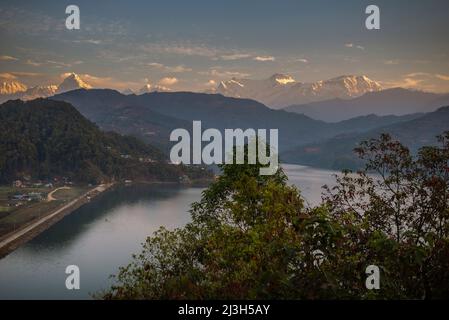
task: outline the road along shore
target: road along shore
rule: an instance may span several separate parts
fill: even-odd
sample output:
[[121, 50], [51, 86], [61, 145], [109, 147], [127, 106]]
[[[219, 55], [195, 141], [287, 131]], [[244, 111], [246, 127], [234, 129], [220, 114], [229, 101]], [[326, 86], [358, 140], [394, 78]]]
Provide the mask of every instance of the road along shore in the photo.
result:
[[0, 242], [0, 259], [13, 251], [21, 245], [27, 242], [51, 226], [89, 201], [100, 194], [111, 188], [114, 184], [110, 184], [102, 184], [93, 188], [77, 198], [47, 214], [43, 217], [33, 221], [30, 223], [15, 231], [4, 236]]

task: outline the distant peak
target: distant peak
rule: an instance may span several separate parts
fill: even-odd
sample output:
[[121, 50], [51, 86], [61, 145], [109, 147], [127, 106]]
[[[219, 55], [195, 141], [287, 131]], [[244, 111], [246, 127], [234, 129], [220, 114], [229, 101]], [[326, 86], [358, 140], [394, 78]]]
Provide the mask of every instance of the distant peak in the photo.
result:
[[372, 80], [365, 75], [343, 75], [327, 80], [320, 80], [312, 82], [302, 82], [296, 81], [291, 75], [280, 73], [275, 73], [271, 77], [263, 79], [233, 79], [226, 81], [222, 81], [217, 88], [216, 92], [226, 96], [241, 98], [248, 98], [256, 100], [265, 104], [273, 108], [278, 109], [288, 105], [301, 104], [338, 98], [343, 99], [348, 99], [360, 96], [368, 92], [376, 92], [382, 90], [380, 83]]
[[92, 86], [82, 80], [80, 76], [75, 73], [71, 72], [73, 73], [68, 74], [63, 81], [58, 87], [58, 93], [60, 93], [77, 89], [81, 89], [82, 88], [86, 89], [90, 89], [93, 87]]
[[289, 75], [277, 73], [277, 74], [272, 75], [270, 78], [270, 80], [274, 81], [280, 84], [286, 84], [295, 82], [295, 79]]
[[135, 94], [135, 93], [132, 89], [128, 88], [124, 90], [121, 92], [121, 93], [125, 95], [128, 95]]
[[154, 85], [154, 86], [148, 83], [147, 82], [138, 92], [138, 94], [142, 94], [156, 92], [168, 92], [173, 91], [169, 88], [161, 85]]
[[8, 95], [17, 93], [24, 92], [27, 90], [27, 86], [22, 83], [18, 81], [8, 81], [0, 83], [0, 94], [3, 95]]

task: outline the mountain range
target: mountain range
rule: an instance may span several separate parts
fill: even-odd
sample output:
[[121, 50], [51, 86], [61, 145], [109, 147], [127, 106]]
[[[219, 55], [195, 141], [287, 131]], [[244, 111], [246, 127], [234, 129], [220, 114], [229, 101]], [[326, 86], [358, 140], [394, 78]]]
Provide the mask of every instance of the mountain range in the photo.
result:
[[203, 129], [214, 128], [221, 130], [228, 128], [241, 128], [266, 129], [275, 128], [279, 130], [279, 147], [282, 152], [295, 147], [329, 138], [339, 134], [351, 132], [363, 132], [381, 126], [412, 119], [420, 115], [394, 116], [387, 116], [381, 117], [373, 115], [366, 117], [361, 117], [337, 123], [328, 123], [299, 114], [292, 113], [281, 110], [274, 110], [254, 100], [227, 97], [217, 94], [207, 94], [184, 92], [154, 92], [141, 95], [125, 95], [111, 89], [94, 89], [88, 90], [80, 89], [56, 95], [51, 99], [62, 100], [70, 103], [89, 119], [98, 124], [103, 130], [113, 130], [121, 133], [134, 135], [165, 150], [170, 146], [169, 135], [174, 128], [184, 128], [188, 130], [192, 129], [192, 121], [201, 119]]
[[43, 85], [31, 87], [29, 88], [24, 84], [18, 81], [10, 81], [1, 83], [0, 88], [0, 103], [8, 100], [17, 99], [26, 100], [30, 100], [42, 97], [48, 97], [58, 93], [61, 93], [77, 89], [83, 88], [88, 89], [92, 88], [92, 86], [83, 81], [78, 75], [74, 73], [69, 73], [59, 85]]
[[281, 154], [281, 159], [289, 163], [295, 163], [339, 170], [344, 168], [349, 169], [356, 169], [364, 165], [357, 157], [353, 150], [360, 142], [379, 137], [383, 133], [389, 133], [393, 138], [398, 140], [410, 149], [412, 153], [416, 153], [418, 149], [424, 146], [433, 145], [437, 142], [436, 136], [441, 134], [445, 131], [449, 131], [449, 106], [438, 108], [436, 111], [421, 115], [406, 121], [402, 121], [388, 125], [383, 126], [362, 132], [357, 132], [343, 134], [318, 142], [294, 148]]
[[[315, 97], [324, 97], [331, 93], [341, 97], [328, 100], [287, 107], [283, 109], [273, 109], [253, 99], [231, 97], [220, 94], [213, 94], [186, 92], [164, 92], [150, 86], [142, 87], [142, 95], [130, 91], [124, 94], [112, 89], [93, 89], [75, 74], [70, 74], [59, 86], [52, 86], [47, 91], [42, 87], [25, 89], [19, 84], [3, 85], [1, 89], [3, 93], [19, 90], [14, 94], [25, 100], [40, 94], [51, 95], [51, 99], [70, 103], [85, 117], [96, 124], [103, 130], [134, 136], [160, 149], [167, 154], [172, 144], [169, 139], [170, 132], [177, 128], [192, 129], [192, 121], [202, 120], [202, 129], [216, 128], [223, 132], [226, 128], [279, 129], [279, 150], [284, 161], [334, 168], [354, 167], [358, 164], [351, 151], [360, 141], [384, 132], [391, 132], [408, 143], [413, 151], [425, 142], [435, 141], [434, 135], [449, 129], [446, 109], [437, 109], [449, 104], [449, 94], [440, 94], [397, 88], [381, 90], [379, 85], [365, 77], [345, 76], [321, 82], [315, 85], [298, 83], [287, 75], [275, 75], [267, 81], [251, 82], [254, 80], [243, 81], [243, 85], [259, 90], [261, 82], [268, 89], [279, 90], [279, 97], [283, 97], [282, 90], [288, 91], [303, 86], [303, 93], [307, 91], [306, 87], [313, 89]], [[416, 132], [404, 133], [412, 130], [415, 125]], [[425, 141], [419, 142], [420, 137], [425, 137]]]
[[260, 80], [231, 78], [233, 79], [221, 82], [216, 89], [216, 93], [232, 97], [253, 99], [263, 103], [271, 108], [278, 109], [288, 106], [332, 99], [336, 98], [343, 99], [348, 99], [360, 96], [368, 92], [376, 92], [382, 89], [381, 85], [365, 76], [346, 75], [326, 80], [322, 80], [310, 83], [297, 82], [295, 79], [288, 75], [282, 74], [275, 74], [267, 79]]
[[289, 106], [283, 110], [306, 115], [312, 118], [330, 122], [335, 122], [344, 120], [359, 116], [371, 114], [382, 115], [402, 115], [423, 112], [432, 112], [442, 106], [449, 105], [449, 94], [440, 94], [413, 90], [401, 88], [393, 88], [375, 92], [368, 92], [359, 97], [348, 100], [337, 98], [329, 100], [299, 105]]

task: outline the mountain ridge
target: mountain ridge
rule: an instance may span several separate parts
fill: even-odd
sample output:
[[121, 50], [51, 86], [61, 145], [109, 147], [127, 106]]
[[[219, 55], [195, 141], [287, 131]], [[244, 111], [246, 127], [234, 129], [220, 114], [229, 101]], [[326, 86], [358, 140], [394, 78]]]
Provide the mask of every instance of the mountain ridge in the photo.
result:
[[397, 115], [397, 116], [415, 113], [434, 111], [443, 105], [449, 104], [449, 94], [442, 94], [399, 88], [391, 88], [376, 92], [368, 92], [361, 96], [349, 100], [339, 99], [328, 100], [300, 105], [293, 105], [283, 109], [287, 111], [306, 115], [314, 119], [330, 122], [335, 122], [349, 119], [354, 117], [367, 115], [372, 113], [383, 116], [390, 115]]
[[3, 128], [0, 132], [0, 182], [8, 182], [28, 176], [32, 179], [50, 179], [57, 176], [69, 177], [74, 181], [94, 183], [99, 183], [105, 181], [129, 179], [152, 181], [165, 181], [178, 182], [181, 176], [190, 173], [201, 176], [201, 170], [168, 164], [168, 159], [161, 151], [130, 136], [124, 136], [114, 132], [103, 132], [94, 124], [84, 117], [70, 103], [48, 99], [39, 98], [31, 101], [12, 100], [0, 105], [0, 122]]
[[28, 87], [24, 84], [18, 81], [5, 81], [0, 86], [0, 103], [10, 100], [18, 99], [25, 100], [32, 100], [38, 98], [44, 98], [52, 96], [55, 94], [83, 88], [88, 89], [92, 88], [92, 86], [82, 80], [80, 76], [72, 72], [67, 75], [59, 85], [41, 85], [30, 87]]
[[169, 144], [169, 133], [176, 128], [183, 128], [190, 131], [194, 120], [201, 120], [203, 128], [215, 128], [222, 130], [228, 128], [279, 129], [279, 144], [282, 151], [301, 145], [329, 138], [341, 133], [365, 131], [378, 126], [401, 121], [404, 117], [387, 117], [361, 118], [348, 122], [331, 124], [302, 115], [290, 113], [283, 110], [274, 110], [254, 100], [226, 97], [220, 94], [212, 94], [185, 92], [154, 92], [141, 95], [124, 95], [115, 90], [107, 89], [80, 89], [53, 96], [52, 99], [67, 101], [77, 108], [83, 115], [103, 128], [137, 136], [152, 144], [163, 145], [166, 151]]
[[281, 154], [281, 159], [289, 162], [337, 170], [346, 169], [359, 169], [363, 164], [356, 156], [353, 150], [360, 142], [373, 138], [377, 138], [383, 133], [387, 133], [405, 145], [413, 152], [417, 152], [420, 147], [435, 144], [437, 135], [441, 134], [445, 131], [449, 130], [449, 106], [439, 107], [436, 111], [427, 113], [412, 119], [383, 126], [363, 132], [355, 133], [349, 133], [338, 135], [320, 142], [309, 144], [291, 149]]
[[370, 79], [364, 75], [359, 76], [353, 75], [344, 75], [325, 80], [308, 83], [298, 82], [290, 75], [282, 74], [275, 74], [267, 79], [258, 80], [233, 78], [227, 81], [223, 81], [216, 87], [216, 92], [227, 96], [241, 98], [250, 98], [259, 101], [272, 108], [279, 109], [289, 105], [319, 101], [335, 98], [340, 98], [347, 99], [359, 96], [367, 92], [378, 91], [382, 89], [381, 85], [377, 82]]

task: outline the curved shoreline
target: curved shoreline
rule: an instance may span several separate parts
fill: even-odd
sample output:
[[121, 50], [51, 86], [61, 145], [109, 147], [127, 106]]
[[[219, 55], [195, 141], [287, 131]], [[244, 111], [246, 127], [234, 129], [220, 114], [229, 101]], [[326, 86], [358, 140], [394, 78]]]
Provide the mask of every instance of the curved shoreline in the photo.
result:
[[44, 231], [67, 215], [71, 213], [83, 205], [87, 203], [92, 199], [110, 189], [115, 184], [111, 183], [109, 184], [103, 184], [95, 187], [85, 193], [77, 198], [47, 214], [43, 217], [24, 226], [20, 229], [6, 235], [0, 241], [0, 259], [12, 252], [23, 244], [29, 241]]

